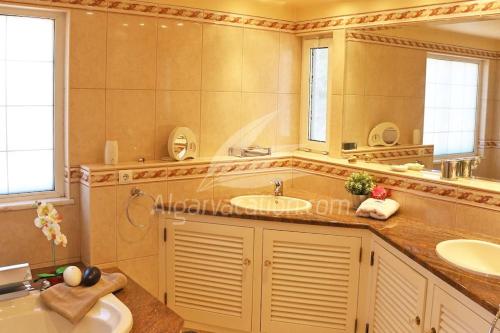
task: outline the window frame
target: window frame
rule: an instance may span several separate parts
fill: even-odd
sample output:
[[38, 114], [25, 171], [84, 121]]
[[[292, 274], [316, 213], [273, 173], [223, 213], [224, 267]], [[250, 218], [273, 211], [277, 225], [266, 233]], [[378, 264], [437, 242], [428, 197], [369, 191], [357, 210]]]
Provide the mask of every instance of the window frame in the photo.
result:
[[[300, 110], [299, 149], [314, 152], [325, 154], [328, 154], [330, 146], [330, 121], [331, 117], [330, 106], [331, 77], [330, 73], [331, 65], [331, 53], [332, 37], [318, 37], [313, 39], [303, 39], [302, 44], [302, 68], [301, 89]], [[328, 76], [326, 120], [326, 138], [325, 142], [310, 140], [309, 137], [310, 99], [310, 89], [311, 49], [316, 48], [328, 48], [328, 61], [327, 76]]]
[[[433, 162], [438, 163], [445, 159], [450, 159], [478, 156], [478, 147], [481, 113], [481, 103], [483, 91], [483, 81], [484, 60], [477, 58], [440, 53], [428, 52], [426, 56], [426, 63], [429, 58], [438, 60], [451, 61], [456, 61], [477, 64], [478, 68], [476, 103], [475, 120], [474, 132], [473, 151], [471, 152], [450, 154], [434, 155]], [[425, 88], [424, 97], [424, 125], [425, 123], [425, 100], [427, 91]], [[425, 129], [422, 125], [422, 141]], [[427, 67], [426, 69], [426, 78], [427, 76]]]
[[[23, 7], [8, 5], [0, 5], [0, 15], [15, 16], [20, 16], [55, 20], [54, 21], [54, 81], [53, 85], [54, 115], [53, 119], [54, 123], [53, 130], [54, 146], [53, 150], [54, 168], [54, 190], [35, 192], [28, 192], [12, 194], [0, 194], [0, 204], [4, 204], [39, 200], [63, 198], [66, 194], [64, 179], [65, 157], [65, 136], [64, 132], [65, 116], [66, 91], [67, 81], [66, 75], [67, 51], [67, 15], [66, 11], [29, 7]], [[36, 163], [33, 163], [35, 168]]]

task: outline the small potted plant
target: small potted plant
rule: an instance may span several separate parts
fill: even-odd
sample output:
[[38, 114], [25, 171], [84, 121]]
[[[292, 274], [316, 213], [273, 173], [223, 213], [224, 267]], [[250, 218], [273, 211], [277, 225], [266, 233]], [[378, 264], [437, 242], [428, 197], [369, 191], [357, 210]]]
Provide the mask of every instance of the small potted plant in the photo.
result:
[[370, 194], [375, 187], [375, 183], [372, 177], [368, 173], [364, 172], [357, 172], [351, 174], [345, 183], [345, 187], [348, 192], [351, 193], [351, 197], [353, 208], [357, 209], [363, 201], [369, 198]]

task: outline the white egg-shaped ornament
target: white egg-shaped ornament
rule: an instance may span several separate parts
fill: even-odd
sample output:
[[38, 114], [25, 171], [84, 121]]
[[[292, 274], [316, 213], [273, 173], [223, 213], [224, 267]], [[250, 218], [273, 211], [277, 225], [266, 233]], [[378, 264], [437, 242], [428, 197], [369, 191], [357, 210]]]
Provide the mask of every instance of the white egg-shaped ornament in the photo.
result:
[[74, 287], [80, 285], [82, 278], [82, 273], [80, 269], [78, 267], [74, 266], [69, 266], [64, 270], [63, 274], [64, 282], [69, 286]]

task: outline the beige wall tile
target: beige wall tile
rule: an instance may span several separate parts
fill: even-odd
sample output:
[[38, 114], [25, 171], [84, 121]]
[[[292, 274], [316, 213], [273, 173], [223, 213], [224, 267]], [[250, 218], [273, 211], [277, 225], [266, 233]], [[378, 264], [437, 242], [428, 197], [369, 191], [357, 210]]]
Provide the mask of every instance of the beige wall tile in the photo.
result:
[[366, 48], [366, 43], [355, 42], [353, 41], [348, 41], [346, 48], [346, 57], [345, 80], [345, 93], [349, 95], [365, 95], [366, 74], [366, 70], [365, 65], [366, 61], [365, 58], [371, 56], [365, 54]]
[[166, 19], [159, 19], [158, 25], [157, 78], [157, 88], [168, 90], [199, 90], [201, 86], [202, 41], [202, 24], [194, 22], [170, 20]]
[[253, 145], [257, 145], [263, 147], [270, 147], [275, 148], [276, 144], [277, 107], [277, 94], [259, 93], [242, 93], [242, 114], [241, 143], [244, 147]]
[[120, 89], [154, 89], [156, 81], [156, 63], [157, 19], [150, 17], [108, 13], [107, 60], [106, 82], [107, 88]]
[[159, 288], [159, 261], [158, 256], [150, 256], [141, 258], [126, 260], [118, 262], [118, 268], [124, 272], [128, 276], [137, 283], [145, 289], [152, 295], [158, 298]]
[[[51, 261], [51, 248], [50, 244], [42, 233], [40, 229], [36, 228], [33, 223], [36, 213], [34, 209], [28, 210], [1, 212], [2, 232], [3, 237], [0, 237], [0, 246], [1, 250], [0, 265], [9, 265], [27, 262], [31, 265], [39, 263]], [[63, 230], [64, 233], [64, 225], [61, 225]]]
[[214, 177], [214, 199], [229, 199], [236, 196], [254, 194], [273, 194], [274, 187], [273, 183], [273, 179], [281, 179], [284, 183], [284, 195], [287, 195], [287, 191], [290, 191], [292, 187], [292, 173], [290, 169], [289, 171], [263, 172], [249, 174], [220, 176]]
[[342, 141], [347, 142], [355, 142], [360, 146], [367, 145], [367, 141], [370, 129], [366, 122], [367, 117], [367, 113], [371, 112], [365, 107], [365, 97], [360, 95], [344, 95], [343, 127], [342, 125]]
[[470, 232], [478, 232], [493, 237], [500, 237], [500, 230], [499, 215], [498, 211], [491, 210], [482, 208], [464, 205], [457, 205], [456, 214], [456, 220], [453, 228], [461, 229]]
[[91, 255], [92, 251], [91, 246], [91, 217], [90, 210], [91, 206], [90, 192], [90, 188], [84, 185], [80, 185], [80, 226], [81, 234], [80, 232], [81, 241], [80, 239], [81, 247], [81, 258], [82, 262], [86, 265], [90, 265], [92, 261]]
[[186, 179], [174, 180], [168, 180], [168, 202], [178, 202], [186, 200], [211, 200], [213, 197], [213, 177], [205, 177], [201, 178]]
[[69, 114], [69, 157], [70, 165], [75, 166], [87, 163], [102, 163], [104, 158], [105, 132], [105, 123], [106, 119], [105, 110], [105, 89], [70, 89]]
[[201, 120], [200, 152], [201, 156], [226, 156], [228, 147], [239, 145], [241, 136], [240, 132], [241, 116], [241, 93], [237, 92], [202, 92]]
[[278, 91], [281, 93], [300, 93], [301, 75], [301, 61], [302, 51], [301, 38], [292, 34], [284, 33], [280, 33], [279, 36], [280, 40], [279, 61], [279, 78]]
[[276, 144], [276, 151], [293, 151], [298, 149], [299, 139], [300, 103], [300, 98], [299, 94], [278, 94], [278, 110], [276, 130], [277, 131]]
[[107, 20], [107, 14], [103, 12], [84, 10], [71, 10], [70, 40], [70, 62], [69, 66], [70, 70], [70, 88], [105, 88], [106, 62], [106, 42]]
[[111, 140], [118, 140], [119, 152], [119, 162], [136, 160], [140, 157], [144, 157], [147, 159], [154, 159], [154, 153], [155, 101], [155, 92], [152, 90], [107, 90], [106, 97], [106, 139]]
[[303, 172], [294, 169], [293, 174], [292, 186], [294, 190], [309, 192], [311, 195], [310, 199], [320, 198], [325, 197], [335, 199], [344, 199], [344, 195], [338, 198], [335, 196], [336, 192], [334, 184], [338, 182], [330, 177], [326, 177], [321, 175]]
[[109, 187], [95, 187], [90, 189], [89, 193], [90, 197], [89, 204], [89, 210], [90, 210], [87, 228], [91, 231], [89, 235], [90, 241], [90, 264], [94, 265], [98, 264], [115, 262], [117, 258], [117, 254], [116, 239], [117, 235], [116, 220], [117, 209], [116, 194], [116, 185]]
[[183, 126], [188, 127], [194, 132], [199, 140], [200, 136], [201, 106], [201, 97], [200, 92], [194, 91], [164, 91], [156, 90], [156, 125], [155, 148], [155, 158], [158, 159], [168, 155], [168, 139], [171, 132], [175, 127]]
[[407, 193], [405, 202], [401, 209], [401, 213], [407, 217], [424, 221], [432, 225], [448, 228], [453, 228], [457, 214], [456, 209], [457, 205], [453, 202], [445, 201], [423, 197], [413, 194]]
[[341, 29], [332, 31], [332, 38], [330, 44], [328, 64], [329, 68], [329, 88], [330, 94], [336, 95], [340, 95], [344, 93], [345, 85], [345, 74], [344, 76], [346, 57], [346, 46], [345, 42], [346, 36], [344, 29]]
[[243, 69], [242, 90], [245, 92], [263, 92], [272, 93], [277, 92], [278, 88], [279, 49], [279, 33], [270, 31], [250, 29], [244, 29], [243, 40]]
[[242, 54], [243, 32], [242, 28], [208, 24], [203, 24], [203, 48], [202, 71], [202, 89], [206, 91], [241, 91], [242, 71]]
[[[154, 182], [149, 183], [119, 186], [117, 188], [117, 259], [122, 260], [147, 256], [158, 255], [158, 242], [159, 218], [153, 209], [155, 203], [149, 197], [145, 196], [137, 198], [129, 203], [130, 194], [131, 188], [138, 188], [144, 191], [144, 192], [157, 198], [158, 202], [163, 202], [167, 196], [167, 186], [166, 182]], [[129, 214], [134, 223], [145, 226], [143, 228], [132, 225], [127, 218], [126, 210], [129, 204]]]
[[393, 59], [392, 68], [396, 68], [395, 73], [396, 77], [395, 78], [396, 81], [395, 90], [392, 94], [397, 96], [414, 97], [418, 97], [423, 98], [425, 91], [426, 66], [427, 56], [427, 52], [423, 50], [400, 48], [391, 48], [391, 50], [387, 50], [387, 58]]
[[395, 60], [393, 57], [389, 56], [392, 52], [396, 52], [397, 47], [392, 47], [376, 44], [370, 44], [366, 43], [365, 48], [366, 62], [365, 66], [366, 70], [366, 75], [365, 94], [372, 96], [392, 96], [394, 91], [397, 89], [396, 72], [398, 71], [393, 70], [393, 64]]

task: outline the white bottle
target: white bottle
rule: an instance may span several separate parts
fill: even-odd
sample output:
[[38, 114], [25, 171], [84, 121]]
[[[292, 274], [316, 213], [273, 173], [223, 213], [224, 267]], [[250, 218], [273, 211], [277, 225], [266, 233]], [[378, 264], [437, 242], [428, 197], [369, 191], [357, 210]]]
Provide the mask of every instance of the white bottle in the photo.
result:
[[104, 158], [105, 164], [110, 165], [116, 165], [118, 162], [118, 143], [117, 141], [107, 140], [105, 146]]
[[413, 144], [416, 145], [420, 145], [422, 141], [421, 130], [419, 129], [414, 129], [413, 132]]

